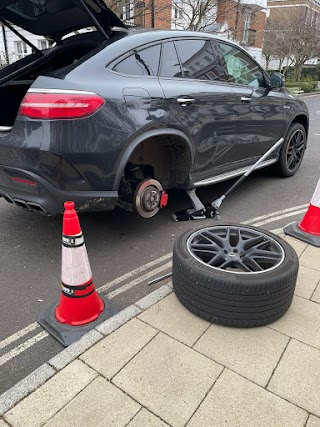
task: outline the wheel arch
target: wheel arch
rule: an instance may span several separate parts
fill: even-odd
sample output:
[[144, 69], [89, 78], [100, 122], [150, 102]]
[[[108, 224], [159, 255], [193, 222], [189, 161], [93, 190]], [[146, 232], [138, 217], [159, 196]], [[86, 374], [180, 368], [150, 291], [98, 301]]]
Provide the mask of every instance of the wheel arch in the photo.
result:
[[120, 183], [122, 175], [123, 176], [126, 166], [134, 152], [140, 145], [155, 138], [158, 139], [161, 137], [167, 138], [165, 139], [173, 138], [177, 140], [187, 148], [190, 159], [190, 169], [191, 171], [194, 163], [195, 154], [195, 150], [193, 145], [190, 139], [186, 134], [179, 130], [175, 129], [168, 128], [166, 129], [157, 129], [151, 130], [140, 135], [135, 138], [126, 148], [120, 157], [114, 182], [113, 190], [118, 190]]
[[292, 125], [292, 124], [297, 123], [301, 124], [305, 129], [306, 133], [307, 138], [308, 137], [309, 127], [309, 121], [308, 117], [304, 114], [300, 114], [295, 117], [290, 124], [290, 125], [287, 130], [287, 133]]

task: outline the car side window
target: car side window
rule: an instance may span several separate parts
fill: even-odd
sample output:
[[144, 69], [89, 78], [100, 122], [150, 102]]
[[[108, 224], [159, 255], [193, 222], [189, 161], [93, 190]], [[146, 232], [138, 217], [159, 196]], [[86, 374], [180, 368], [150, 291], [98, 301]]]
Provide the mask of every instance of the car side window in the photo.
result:
[[226, 78], [230, 82], [235, 83], [243, 85], [248, 85], [254, 87], [265, 87], [265, 81], [263, 73], [259, 66], [248, 56], [244, 52], [237, 48], [233, 46], [223, 43], [219, 43], [223, 56], [228, 77]]
[[182, 66], [184, 77], [205, 80], [221, 80], [225, 82], [226, 78], [222, 56], [219, 52], [219, 46], [212, 45], [210, 41], [206, 40], [178, 40], [176, 43]]
[[167, 42], [163, 44], [162, 49], [161, 60], [160, 77], [182, 77], [182, 73], [180, 65], [175, 46], [173, 42]]
[[131, 55], [120, 61], [113, 67], [113, 70], [122, 74], [140, 76], [157, 76], [160, 57], [160, 50], [161, 46], [159, 43], [158, 45], [154, 45], [144, 49], [133, 50], [133, 52]]

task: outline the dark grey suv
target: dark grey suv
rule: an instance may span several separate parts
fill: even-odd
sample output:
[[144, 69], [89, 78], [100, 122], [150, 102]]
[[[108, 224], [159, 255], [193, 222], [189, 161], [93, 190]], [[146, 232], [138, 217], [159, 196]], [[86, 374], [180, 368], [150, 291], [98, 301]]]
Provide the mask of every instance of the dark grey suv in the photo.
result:
[[[62, 213], [64, 200], [74, 200], [79, 211], [114, 209], [116, 205], [137, 211], [143, 217], [152, 217], [166, 202], [166, 190], [171, 188], [190, 189], [215, 183], [240, 175], [281, 137], [285, 138], [284, 145], [260, 166], [271, 166], [284, 177], [295, 174], [301, 163], [306, 146], [308, 127], [307, 105], [282, 87], [282, 77], [275, 74], [270, 76], [240, 47], [229, 41], [204, 33], [177, 31], [128, 31], [123, 23], [107, 8], [102, 0], [2, 0], [0, 8], [1, 21], [6, 25], [16, 24], [38, 35], [46, 35], [53, 43], [53, 47], [41, 52], [34, 45], [32, 54], [0, 70], [0, 193], [7, 201], [23, 208], [48, 214]], [[75, 31], [95, 25], [95, 31], [85, 32]]]

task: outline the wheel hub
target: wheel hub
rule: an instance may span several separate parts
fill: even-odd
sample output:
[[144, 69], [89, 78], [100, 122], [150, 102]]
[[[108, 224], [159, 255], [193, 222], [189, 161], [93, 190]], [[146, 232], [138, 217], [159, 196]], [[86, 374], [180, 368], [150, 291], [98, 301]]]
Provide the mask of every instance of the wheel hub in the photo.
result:
[[157, 214], [160, 209], [161, 194], [163, 190], [162, 185], [157, 180], [149, 179], [141, 182], [138, 186], [135, 192], [134, 199], [134, 208], [137, 213], [141, 216], [145, 218], [150, 218]]
[[284, 258], [284, 251], [277, 241], [261, 231], [239, 226], [215, 226], [201, 229], [193, 233], [189, 238], [187, 244], [189, 253], [195, 258], [213, 269], [224, 270], [235, 273], [259, 273], [271, 270], [275, 268], [283, 262]]

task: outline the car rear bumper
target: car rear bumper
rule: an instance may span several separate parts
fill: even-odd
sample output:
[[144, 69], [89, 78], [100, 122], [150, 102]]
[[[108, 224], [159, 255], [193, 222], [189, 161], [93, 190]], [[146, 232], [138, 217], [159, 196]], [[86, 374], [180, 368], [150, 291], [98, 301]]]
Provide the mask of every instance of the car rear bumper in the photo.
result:
[[118, 191], [76, 191], [62, 190], [56, 187], [40, 176], [31, 172], [16, 168], [8, 167], [0, 165], [0, 197], [17, 206], [26, 210], [36, 212], [47, 215], [61, 214], [64, 210], [63, 205], [65, 201], [74, 201], [77, 211], [81, 212], [88, 211], [95, 211], [112, 210], [115, 208], [118, 198]]

